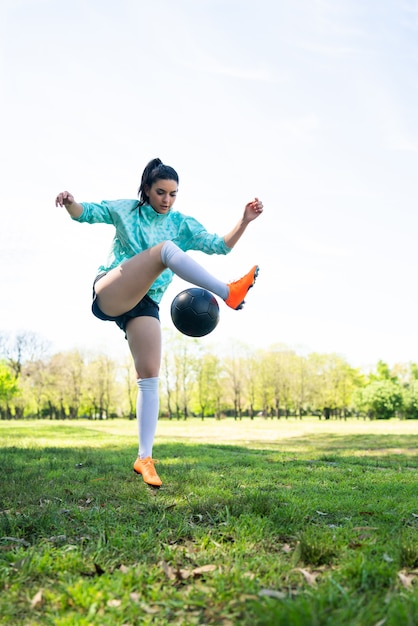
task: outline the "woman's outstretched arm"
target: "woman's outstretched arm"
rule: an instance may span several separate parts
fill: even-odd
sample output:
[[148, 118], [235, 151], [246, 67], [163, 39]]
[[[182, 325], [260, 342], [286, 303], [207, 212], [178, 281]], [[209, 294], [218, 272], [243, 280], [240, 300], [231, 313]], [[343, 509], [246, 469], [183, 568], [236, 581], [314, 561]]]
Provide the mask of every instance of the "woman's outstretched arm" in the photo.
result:
[[233, 248], [247, 228], [248, 224], [258, 217], [263, 211], [263, 203], [257, 198], [256, 198], [245, 206], [244, 212], [242, 217], [235, 227], [226, 235], [224, 237], [224, 241], [229, 248]]
[[80, 217], [83, 211], [82, 205], [76, 202], [72, 194], [69, 191], [65, 191], [58, 194], [55, 201], [55, 205], [57, 206], [65, 207], [71, 217], [75, 218]]

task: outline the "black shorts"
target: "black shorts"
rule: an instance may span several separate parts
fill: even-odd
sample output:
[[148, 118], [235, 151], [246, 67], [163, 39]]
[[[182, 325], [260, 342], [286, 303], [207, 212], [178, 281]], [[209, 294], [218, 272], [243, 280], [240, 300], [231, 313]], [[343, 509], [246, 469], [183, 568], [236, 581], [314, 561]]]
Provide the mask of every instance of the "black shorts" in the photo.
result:
[[107, 321], [113, 321], [124, 331], [126, 337], [126, 326], [129, 320], [137, 317], [146, 316], [153, 317], [159, 320], [159, 306], [153, 299], [146, 295], [130, 310], [118, 316], [110, 316], [106, 314], [99, 308], [95, 287], [96, 282], [106, 274], [102, 273], [97, 276], [93, 284], [93, 293], [92, 312], [99, 319]]

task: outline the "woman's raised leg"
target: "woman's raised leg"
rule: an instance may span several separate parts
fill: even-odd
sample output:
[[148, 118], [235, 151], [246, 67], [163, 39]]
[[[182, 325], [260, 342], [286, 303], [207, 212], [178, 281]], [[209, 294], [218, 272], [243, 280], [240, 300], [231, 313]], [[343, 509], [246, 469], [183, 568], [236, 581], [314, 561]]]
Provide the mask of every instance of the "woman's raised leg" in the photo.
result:
[[152, 284], [165, 268], [169, 268], [184, 280], [210, 291], [222, 298], [230, 308], [238, 309], [242, 308], [246, 294], [253, 285], [258, 273], [258, 267], [254, 266], [246, 275], [237, 281], [228, 284], [214, 277], [198, 263], [172, 242], [166, 241], [151, 248], [131, 258], [109, 272], [96, 282], [95, 289], [99, 307], [106, 314], [110, 316], [118, 316], [133, 308], [143, 297], [148, 291]]

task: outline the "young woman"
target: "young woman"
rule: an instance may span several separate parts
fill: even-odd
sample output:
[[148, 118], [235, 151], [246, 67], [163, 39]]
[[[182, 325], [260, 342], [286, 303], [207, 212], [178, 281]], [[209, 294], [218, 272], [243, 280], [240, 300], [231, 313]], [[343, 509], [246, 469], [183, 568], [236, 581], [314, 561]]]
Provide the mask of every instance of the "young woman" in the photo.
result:
[[155, 470], [152, 453], [159, 412], [159, 375], [161, 356], [161, 335], [158, 304], [175, 274], [187, 281], [216, 294], [235, 310], [242, 308], [246, 294], [255, 281], [259, 269], [256, 265], [240, 280], [227, 284], [215, 278], [184, 252], [188, 250], [199, 250], [207, 254], [227, 254], [239, 240], [248, 225], [263, 212], [263, 203], [256, 198], [245, 206], [243, 216], [232, 230], [223, 237], [210, 233], [195, 219], [172, 210], [177, 195], [179, 178], [175, 170], [158, 159], [154, 159], [145, 167], [138, 192], [139, 200], [104, 201], [100, 203], [78, 203], [70, 192], [64, 191], [57, 195], [55, 204], [65, 208], [73, 219], [79, 222], [112, 224], [116, 228], [111, 255], [106, 264], [101, 266], [94, 282], [92, 312], [100, 319], [114, 321], [125, 333], [134, 362], [138, 386], [137, 413], [139, 437], [139, 452], [133, 470], [142, 476], [145, 483], [159, 488], [162, 482]]

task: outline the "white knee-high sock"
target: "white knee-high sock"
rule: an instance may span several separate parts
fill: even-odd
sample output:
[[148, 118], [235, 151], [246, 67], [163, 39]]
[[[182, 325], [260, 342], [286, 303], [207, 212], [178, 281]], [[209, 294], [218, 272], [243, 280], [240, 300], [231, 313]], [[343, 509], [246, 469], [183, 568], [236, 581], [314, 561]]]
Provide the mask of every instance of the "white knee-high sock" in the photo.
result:
[[205, 289], [219, 296], [224, 300], [228, 299], [229, 291], [228, 285], [214, 277], [198, 263], [184, 252], [175, 244], [171, 241], [166, 241], [161, 250], [161, 259], [164, 264], [182, 279]]
[[139, 443], [139, 448], [138, 453], [139, 457], [143, 459], [152, 455], [153, 444], [155, 436], [159, 412], [159, 377], [142, 379], [137, 380], [138, 389], [137, 404], [137, 416]]

